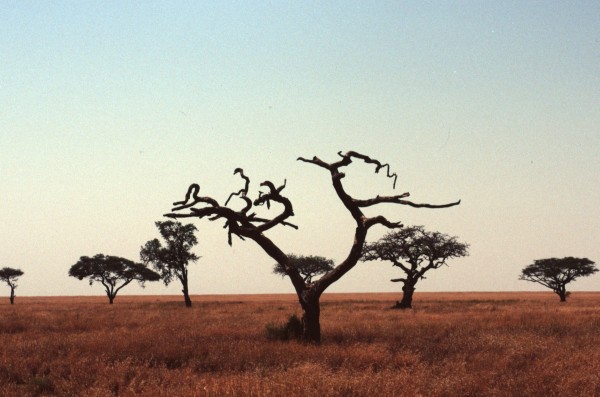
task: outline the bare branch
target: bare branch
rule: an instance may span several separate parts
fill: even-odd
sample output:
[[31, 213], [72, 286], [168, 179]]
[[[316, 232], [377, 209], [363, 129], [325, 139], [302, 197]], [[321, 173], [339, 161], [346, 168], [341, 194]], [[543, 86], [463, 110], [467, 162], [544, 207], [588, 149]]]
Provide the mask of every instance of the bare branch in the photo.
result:
[[306, 159], [302, 157], [298, 157], [297, 160], [300, 161], [314, 164], [323, 168], [330, 170], [333, 169], [331, 165], [323, 161], [316, 156], [315, 156], [311, 159]]
[[416, 208], [446, 208], [454, 206], [459, 205], [461, 201], [460, 200], [456, 202], [446, 204], [436, 205], [425, 203], [421, 204], [403, 199], [410, 196], [408, 192], [403, 194], [395, 196], [376, 196], [375, 198], [363, 200], [354, 200], [357, 206], [362, 207], [367, 207], [379, 204], [387, 203], [394, 204], [398, 204], [407, 205]]
[[377, 216], [372, 218], [368, 218], [365, 222], [365, 227], [368, 228], [377, 224], [379, 224], [388, 228], [393, 229], [398, 228], [402, 228], [403, 224], [400, 222], [392, 222], [388, 220], [383, 216]]
[[[206, 203], [214, 207], [218, 207], [219, 206], [216, 200], [215, 200], [210, 197], [202, 197], [198, 196], [200, 186], [195, 183], [190, 185], [183, 201], [175, 202], [173, 204], [175, 207], [171, 211], [178, 211], [182, 209], [189, 208], [199, 203]], [[191, 197], [194, 201], [189, 201]]]
[[254, 205], [258, 206], [266, 203], [268, 208], [270, 208], [270, 200], [278, 202], [284, 206], [284, 208], [282, 212], [271, 220], [266, 220], [261, 226], [257, 226], [256, 228], [258, 232], [263, 232], [273, 227], [278, 224], [284, 224], [296, 228], [296, 226], [285, 222], [287, 218], [294, 215], [292, 204], [287, 198], [283, 197], [280, 193], [286, 186], [286, 182], [277, 189], [271, 181], [264, 181], [259, 185], [266, 186], [269, 190], [269, 192], [263, 193], [254, 201]]
[[[238, 196], [241, 198], [246, 198], [247, 194], [248, 194], [250, 181], [249, 177], [245, 176], [244, 172], [242, 168], [236, 168], [234, 171], [234, 175], [239, 173], [241, 178], [245, 179], [245, 184], [244, 188], [240, 190], [236, 193], [236, 192], [231, 193], [224, 205], [226, 206], [230, 200], [233, 196]], [[249, 208], [245, 210], [247, 211]]]
[[365, 163], [374, 164], [376, 165], [375, 173], [379, 173], [380, 169], [386, 168], [386, 176], [389, 178], [394, 178], [393, 187], [395, 189], [397, 178], [397, 173], [390, 173], [390, 168], [389, 164], [382, 164], [378, 160], [370, 158], [371, 157], [352, 151], [348, 151], [344, 156], [341, 151], [337, 154], [344, 158], [349, 158], [353, 157], [358, 158], [364, 161]]
[[415, 203], [408, 201], [404, 200], [400, 200], [396, 203], [406, 205], [416, 208], [428, 208], [432, 209], [447, 208], [455, 206], [460, 204], [461, 200], [452, 203], [437, 205], [430, 204], [424, 203]]

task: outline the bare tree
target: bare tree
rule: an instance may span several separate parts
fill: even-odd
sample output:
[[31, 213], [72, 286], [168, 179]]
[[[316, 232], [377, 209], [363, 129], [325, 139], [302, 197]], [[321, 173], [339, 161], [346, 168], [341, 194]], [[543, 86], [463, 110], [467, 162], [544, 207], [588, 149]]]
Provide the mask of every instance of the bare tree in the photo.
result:
[[[326, 289], [353, 268], [360, 259], [368, 230], [375, 225], [381, 225], [388, 228], [402, 228], [401, 222], [391, 222], [382, 215], [368, 217], [362, 212], [363, 208], [375, 206], [379, 204], [395, 204], [406, 205], [416, 208], [445, 208], [458, 205], [460, 201], [442, 205], [420, 204], [407, 200], [409, 193], [393, 196], [379, 196], [369, 199], [355, 199], [347, 193], [342, 183], [346, 174], [340, 170], [352, 164], [354, 158], [375, 165], [375, 173], [385, 169], [388, 177], [394, 179], [394, 187], [397, 176], [389, 173], [389, 164], [382, 164], [377, 160], [350, 150], [346, 154], [338, 153], [341, 159], [335, 162], [328, 163], [315, 156], [311, 159], [299, 157], [299, 161], [315, 165], [330, 172], [332, 185], [337, 195], [356, 223], [353, 242], [345, 259], [317, 280], [307, 283], [289, 258], [265, 233], [279, 225], [298, 228], [287, 220], [294, 215], [293, 207], [289, 199], [281, 194], [286, 184], [276, 187], [270, 180], [260, 183], [265, 189], [253, 202], [248, 196], [250, 180], [239, 167], [233, 172], [240, 175], [245, 181], [244, 188], [231, 194], [222, 206], [214, 198], [199, 196], [200, 185], [193, 184], [189, 187], [185, 199], [175, 203], [171, 213], [164, 215], [171, 218], [197, 217], [201, 219], [206, 218], [212, 221], [223, 219], [228, 230], [229, 244], [232, 244], [232, 234], [243, 240], [247, 238], [253, 240], [272, 258], [283, 267], [293, 285], [303, 311], [303, 340], [319, 343], [321, 339], [319, 298]], [[251, 211], [253, 207], [266, 205], [268, 209], [273, 202], [282, 205], [281, 211], [271, 218], [261, 218]], [[235, 195], [244, 202], [244, 207], [238, 211], [228, 207], [228, 203]], [[203, 206], [197, 208], [198, 203]]]
[[15, 291], [17, 284], [18, 278], [24, 274], [20, 269], [16, 269], [8, 267], [3, 267], [5, 268], [0, 269], [0, 280], [6, 282], [8, 286], [9, 286], [11, 290], [10, 295], [10, 304], [14, 304], [15, 295]]
[[447, 264], [447, 260], [456, 257], [462, 257], [468, 255], [468, 245], [460, 242], [455, 238], [439, 232], [427, 232], [423, 226], [411, 226], [390, 232], [374, 243], [367, 243], [364, 248], [362, 260], [367, 261], [377, 260], [390, 261], [394, 267], [398, 267], [405, 273], [405, 277], [393, 279], [390, 281], [403, 283], [403, 293], [402, 300], [397, 302], [395, 307], [401, 309], [411, 308], [415, 286], [419, 280], [425, 278], [425, 273], [433, 269], [437, 269]]
[[521, 280], [533, 282], [540, 284], [550, 289], [558, 295], [561, 302], [566, 302], [566, 299], [569, 294], [566, 289], [566, 285], [580, 277], [585, 277], [593, 274], [598, 271], [594, 262], [586, 258], [564, 257], [566, 258], [554, 258], [535, 260], [534, 263], [527, 266], [523, 269], [519, 279]]

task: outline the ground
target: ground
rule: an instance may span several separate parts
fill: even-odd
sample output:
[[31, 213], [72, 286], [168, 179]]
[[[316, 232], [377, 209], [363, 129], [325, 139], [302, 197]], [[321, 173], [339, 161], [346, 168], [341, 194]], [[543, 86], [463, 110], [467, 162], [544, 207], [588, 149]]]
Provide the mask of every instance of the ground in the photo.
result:
[[567, 303], [560, 303], [555, 295], [549, 293], [416, 293], [412, 310], [390, 310], [400, 294], [325, 294], [320, 315], [324, 342], [319, 346], [268, 340], [266, 326], [283, 323], [293, 314], [301, 315], [294, 295], [192, 296], [194, 308], [186, 309], [180, 297], [168, 296], [136, 297], [119, 295], [111, 307], [105, 297], [18, 297], [15, 305], [0, 301], [0, 396], [267, 396], [276, 395], [299, 396], [529, 396], [600, 395], [600, 293], [574, 292]]

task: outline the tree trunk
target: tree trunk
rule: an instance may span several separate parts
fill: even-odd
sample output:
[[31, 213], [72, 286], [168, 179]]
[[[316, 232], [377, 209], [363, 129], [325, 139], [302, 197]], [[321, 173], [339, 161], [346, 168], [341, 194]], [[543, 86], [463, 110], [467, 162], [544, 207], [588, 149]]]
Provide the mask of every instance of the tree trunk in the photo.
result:
[[302, 318], [303, 328], [303, 332], [302, 339], [307, 342], [320, 343], [321, 339], [320, 320], [320, 310], [319, 297], [311, 298], [302, 302], [303, 314]]
[[14, 288], [11, 288], [10, 303], [11, 305], [14, 304], [14, 300], [15, 296], [14, 292]]
[[110, 304], [112, 305], [114, 300], [114, 296], [110, 295], [108, 296], [109, 300], [109, 304]]
[[559, 291], [560, 302], [566, 302], [566, 292], [562, 291], [560, 293]]
[[415, 289], [414, 284], [409, 283], [405, 283], [403, 287], [402, 286], [403, 294], [402, 299], [401, 301], [397, 301], [395, 306], [394, 307], [394, 308], [401, 309], [411, 309], [412, 307], [412, 302], [413, 296]]
[[186, 307], [192, 307], [192, 302], [189, 296], [189, 291], [188, 293], [187, 285], [185, 285], [182, 291], [184, 296], [185, 304]]
[[566, 286], [562, 285], [563, 286], [559, 286], [555, 291], [559, 296], [560, 298], [560, 302], [566, 302], [567, 293], [566, 288]]
[[185, 306], [189, 308], [192, 307], [192, 302], [189, 295], [189, 294], [187, 272], [188, 271], [183, 271], [179, 278], [183, 288], [182, 292], [184, 296], [185, 304]]

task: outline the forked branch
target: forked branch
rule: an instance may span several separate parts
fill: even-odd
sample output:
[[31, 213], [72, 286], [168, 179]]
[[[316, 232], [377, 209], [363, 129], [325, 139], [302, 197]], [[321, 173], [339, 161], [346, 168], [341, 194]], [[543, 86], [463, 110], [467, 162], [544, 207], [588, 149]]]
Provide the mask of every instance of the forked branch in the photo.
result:
[[393, 223], [381, 216], [373, 218], [366, 218], [362, 212], [361, 208], [373, 206], [379, 204], [396, 204], [407, 205], [416, 208], [448, 208], [460, 204], [460, 200], [455, 202], [440, 205], [424, 203], [416, 203], [405, 199], [411, 195], [408, 192], [394, 196], [379, 196], [369, 199], [356, 199], [350, 196], [345, 190], [341, 182], [345, 175], [340, 168], [351, 164], [353, 158], [360, 159], [366, 163], [376, 165], [375, 173], [379, 173], [380, 170], [386, 169], [386, 177], [394, 179], [393, 186], [395, 188], [397, 177], [397, 173], [391, 173], [388, 163], [383, 164], [378, 160], [354, 151], [349, 151], [344, 154], [341, 151], [337, 154], [342, 158], [338, 162], [328, 163], [315, 156], [311, 159], [300, 157], [297, 160], [317, 165], [330, 171], [334, 187], [340, 198], [351, 213], [357, 222], [362, 222], [367, 228], [376, 224], [380, 224], [389, 228], [398, 228], [403, 226], [399, 223]]

